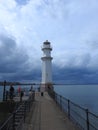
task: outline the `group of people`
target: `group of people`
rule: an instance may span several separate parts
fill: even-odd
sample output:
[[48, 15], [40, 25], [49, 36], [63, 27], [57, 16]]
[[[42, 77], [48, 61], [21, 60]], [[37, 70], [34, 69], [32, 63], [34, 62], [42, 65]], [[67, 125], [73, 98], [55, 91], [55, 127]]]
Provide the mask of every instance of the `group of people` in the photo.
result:
[[[10, 85], [9, 91], [6, 91], [6, 101], [9, 97], [10, 100], [13, 100], [15, 93], [15, 91], [13, 85]], [[18, 94], [21, 98], [23, 96], [23, 92], [19, 86], [18, 90]]]
[[[13, 85], [10, 85], [9, 91], [6, 92], [6, 97], [7, 99], [10, 98], [8, 99], [13, 100], [14, 94], [15, 96], [15, 91]], [[23, 92], [23, 89], [19, 86], [17, 90], [18, 94], [19, 98], [20, 96], [20, 101], [22, 101], [22, 98], [25, 94], [25, 89]], [[29, 91], [29, 94], [31, 94], [33, 90], [33, 86], [32, 85]]]

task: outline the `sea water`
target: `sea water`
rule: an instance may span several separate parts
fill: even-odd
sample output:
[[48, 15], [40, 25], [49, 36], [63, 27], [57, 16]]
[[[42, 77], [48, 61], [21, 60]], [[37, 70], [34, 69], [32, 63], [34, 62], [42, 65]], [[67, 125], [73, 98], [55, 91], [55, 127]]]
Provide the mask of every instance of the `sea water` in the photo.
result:
[[75, 103], [85, 108], [88, 108], [90, 112], [92, 112], [96, 114], [97, 116], [98, 114], [98, 85], [55, 85], [54, 88], [55, 91], [59, 94]]

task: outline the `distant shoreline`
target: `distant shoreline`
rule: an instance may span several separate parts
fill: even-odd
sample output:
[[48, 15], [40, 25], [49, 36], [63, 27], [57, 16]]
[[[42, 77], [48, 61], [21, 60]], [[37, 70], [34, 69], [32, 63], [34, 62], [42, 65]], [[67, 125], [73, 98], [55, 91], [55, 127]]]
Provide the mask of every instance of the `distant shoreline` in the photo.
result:
[[[0, 86], [5, 86], [3, 85], [8, 86], [12, 85], [11, 84], [16, 86], [19, 85], [41, 85], [41, 83], [27, 83], [23, 82], [25, 83], [15, 82], [0, 82]], [[67, 83], [54, 83], [51, 85], [98, 85], [98, 83], [82, 83], [84, 84], [80, 83], [82, 84], [76, 83], [69, 83], [71, 84]]]

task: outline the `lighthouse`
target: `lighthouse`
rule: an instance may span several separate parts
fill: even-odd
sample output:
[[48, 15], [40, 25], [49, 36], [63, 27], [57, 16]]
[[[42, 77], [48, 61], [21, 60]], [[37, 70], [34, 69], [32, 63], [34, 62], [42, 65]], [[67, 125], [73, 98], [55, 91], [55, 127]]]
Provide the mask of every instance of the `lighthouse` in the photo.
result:
[[51, 62], [53, 58], [51, 57], [51, 53], [52, 49], [51, 44], [47, 39], [43, 44], [42, 48], [43, 54], [42, 58], [41, 56], [42, 64], [42, 75], [41, 90], [43, 90], [44, 91], [46, 87], [50, 84], [52, 84], [52, 63]]

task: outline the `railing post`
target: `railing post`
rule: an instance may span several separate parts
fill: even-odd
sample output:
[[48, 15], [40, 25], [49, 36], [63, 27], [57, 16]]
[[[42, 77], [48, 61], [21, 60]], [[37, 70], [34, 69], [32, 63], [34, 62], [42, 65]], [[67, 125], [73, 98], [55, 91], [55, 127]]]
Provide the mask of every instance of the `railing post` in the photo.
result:
[[60, 106], [62, 110], [62, 96], [60, 94]]
[[13, 130], [15, 130], [15, 117], [16, 113], [14, 111], [13, 113]]
[[33, 93], [33, 103], [35, 100], [35, 90]]
[[3, 101], [5, 101], [5, 89], [6, 85], [6, 81], [5, 79], [4, 84], [3, 95]]
[[30, 113], [31, 104], [31, 100], [29, 100], [29, 111]]
[[89, 113], [87, 108], [86, 111], [86, 120], [87, 126], [87, 130], [89, 130], [89, 114], [88, 116]]
[[33, 89], [32, 94], [32, 100], [34, 100], [35, 92]]
[[53, 99], [55, 99], [55, 92], [53, 90], [52, 95]]
[[70, 120], [70, 100], [68, 100], [68, 117]]
[[57, 94], [55, 94], [55, 101], [57, 105]]

